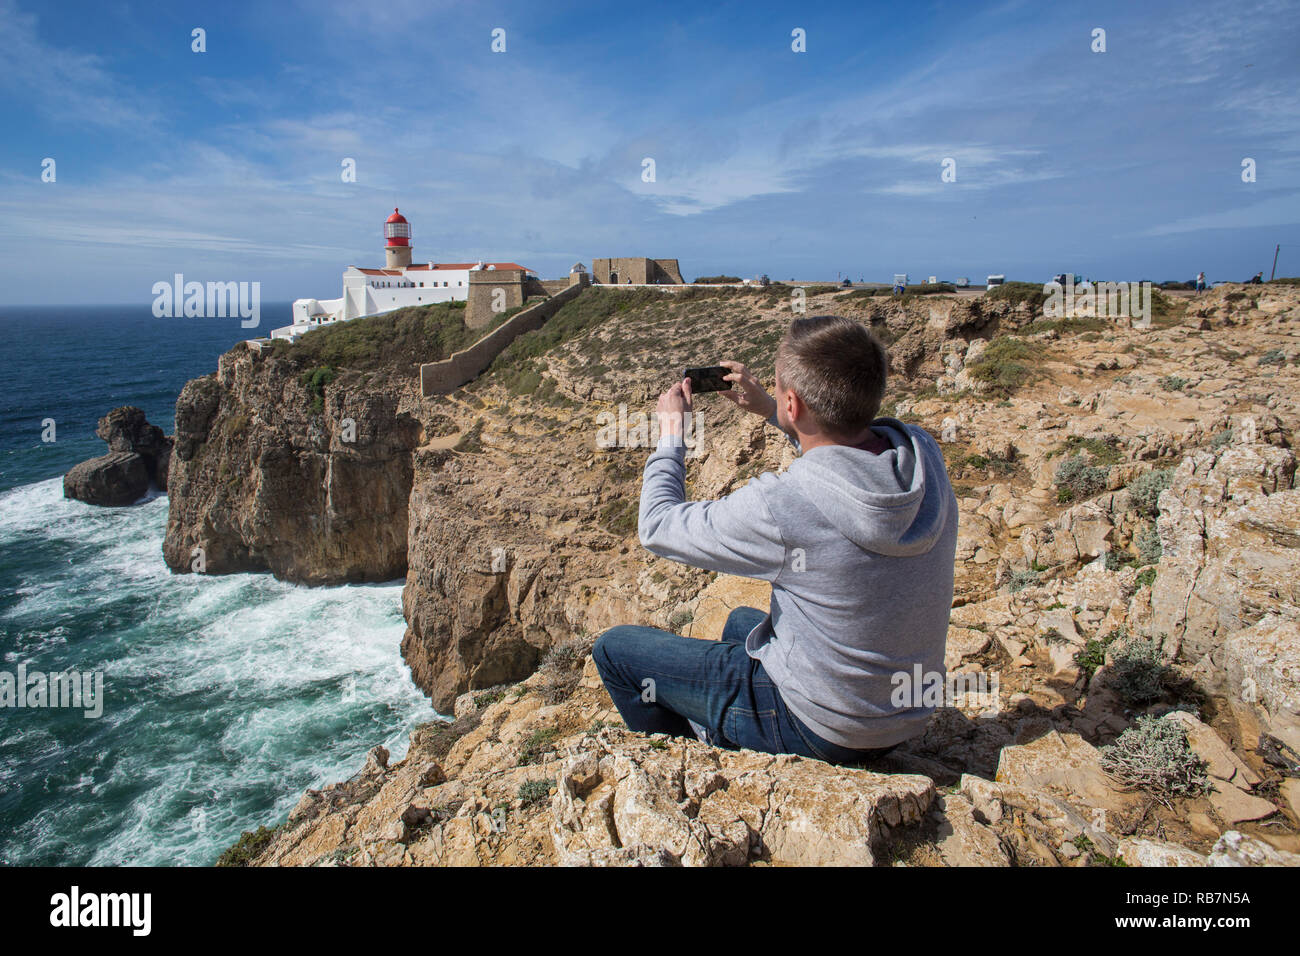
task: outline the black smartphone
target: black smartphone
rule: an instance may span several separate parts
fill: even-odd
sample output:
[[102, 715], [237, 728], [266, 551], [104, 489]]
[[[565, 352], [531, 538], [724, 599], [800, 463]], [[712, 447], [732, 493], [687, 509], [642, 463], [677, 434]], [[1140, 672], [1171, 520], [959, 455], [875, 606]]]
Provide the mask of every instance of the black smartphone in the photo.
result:
[[731, 369], [723, 366], [714, 366], [710, 367], [687, 368], [681, 377], [690, 379], [692, 394], [706, 392], [724, 391], [732, 389], [732, 382], [724, 380], [724, 376], [731, 374]]

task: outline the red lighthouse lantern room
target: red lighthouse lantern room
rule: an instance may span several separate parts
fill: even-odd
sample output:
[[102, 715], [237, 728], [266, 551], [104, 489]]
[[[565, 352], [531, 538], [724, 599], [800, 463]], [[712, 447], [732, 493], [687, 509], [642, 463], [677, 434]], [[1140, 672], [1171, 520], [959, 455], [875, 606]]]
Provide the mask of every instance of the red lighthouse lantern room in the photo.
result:
[[385, 228], [385, 235], [387, 239], [387, 246], [408, 246], [411, 234], [409, 222], [399, 212], [395, 207], [393, 214], [387, 218]]
[[390, 269], [402, 269], [411, 266], [410, 225], [395, 207], [393, 214], [388, 217], [385, 225], [386, 247], [386, 267]]

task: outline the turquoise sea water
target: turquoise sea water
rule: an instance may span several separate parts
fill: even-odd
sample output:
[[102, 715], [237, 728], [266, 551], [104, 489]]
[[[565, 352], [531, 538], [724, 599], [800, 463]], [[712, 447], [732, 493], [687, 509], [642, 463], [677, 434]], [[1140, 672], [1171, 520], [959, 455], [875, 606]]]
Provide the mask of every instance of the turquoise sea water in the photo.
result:
[[[168, 500], [160, 495], [128, 508], [104, 509], [62, 499], [61, 472], [106, 448], [93, 434], [96, 419], [117, 404], [138, 404], [170, 434], [175, 396], [186, 379], [215, 369], [217, 354], [249, 333], [232, 320], [156, 320], [144, 309], [0, 310], [0, 332], [19, 347], [4, 357], [0, 403], [0, 672], [101, 672], [104, 680], [104, 714], [90, 719], [79, 710], [0, 707], [0, 864], [208, 864], [245, 829], [282, 819], [306, 788], [345, 778], [358, 770], [369, 747], [382, 743], [400, 757], [412, 726], [436, 716], [400, 658], [402, 583], [313, 589], [277, 582], [268, 575], [171, 575], [160, 557]], [[159, 343], [160, 325], [190, 322], [165, 350]], [[40, 442], [41, 421], [49, 416], [57, 422], [57, 443]]]

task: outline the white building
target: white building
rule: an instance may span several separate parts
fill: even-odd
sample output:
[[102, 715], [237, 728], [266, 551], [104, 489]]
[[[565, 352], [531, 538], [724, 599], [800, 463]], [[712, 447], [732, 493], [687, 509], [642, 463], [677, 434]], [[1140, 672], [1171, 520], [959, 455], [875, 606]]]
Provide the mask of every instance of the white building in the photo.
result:
[[272, 330], [271, 337], [293, 340], [311, 329], [341, 321], [379, 314], [405, 307], [467, 300], [471, 271], [501, 269], [520, 270], [531, 276], [531, 270], [512, 262], [438, 263], [411, 264], [410, 225], [396, 208], [385, 224], [386, 248], [386, 267], [382, 269], [350, 267], [343, 273], [343, 293], [341, 298], [325, 300], [306, 298], [294, 300], [292, 307], [293, 324]]

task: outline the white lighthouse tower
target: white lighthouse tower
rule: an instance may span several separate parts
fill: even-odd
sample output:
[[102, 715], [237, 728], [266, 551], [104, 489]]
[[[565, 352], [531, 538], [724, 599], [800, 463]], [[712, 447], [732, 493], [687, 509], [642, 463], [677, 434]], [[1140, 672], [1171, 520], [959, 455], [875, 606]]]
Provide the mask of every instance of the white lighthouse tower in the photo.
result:
[[396, 207], [393, 214], [388, 217], [385, 225], [386, 247], [386, 269], [404, 269], [410, 266], [412, 261], [412, 249], [410, 245], [411, 232], [409, 223]]

